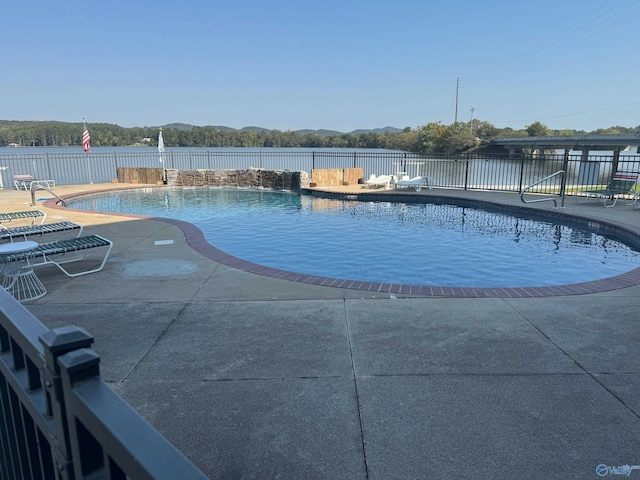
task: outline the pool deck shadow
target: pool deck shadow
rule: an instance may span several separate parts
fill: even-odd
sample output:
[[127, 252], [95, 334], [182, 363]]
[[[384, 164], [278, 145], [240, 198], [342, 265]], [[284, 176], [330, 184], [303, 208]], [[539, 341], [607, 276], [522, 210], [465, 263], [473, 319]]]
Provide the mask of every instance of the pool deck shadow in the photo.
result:
[[[36, 271], [49, 292], [45, 297], [24, 305], [46, 326], [80, 325], [95, 337], [94, 349], [101, 355], [101, 377], [210, 478], [282, 479], [599, 478], [596, 468], [640, 464], [640, 327], [640, 279], [623, 287], [611, 284], [595, 293], [557, 292], [549, 296], [495, 296], [483, 298], [338, 288], [247, 272], [216, 256], [181, 222], [84, 212], [39, 205], [48, 214], [47, 221], [70, 220], [85, 225], [85, 232], [101, 234], [114, 241], [113, 253], [102, 272], [70, 279], [50, 266]], [[611, 209], [595, 203], [578, 205], [568, 196], [563, 212], [621, 226], [640, 235], [640, 212], [621, 202]], [[521, 207], [518, 194], [435, 189], [418, 194], [447, 196]], [[28, 193], [0, 189], [1, 211], [30, 210]], [[55, 187], [58, 195], [113, 188], [115, 184]], [[361, 193], [359, 186], [343, 187], [345, 193]], [[552, 210], [552, 205], [537, 203], [530, 208]]]

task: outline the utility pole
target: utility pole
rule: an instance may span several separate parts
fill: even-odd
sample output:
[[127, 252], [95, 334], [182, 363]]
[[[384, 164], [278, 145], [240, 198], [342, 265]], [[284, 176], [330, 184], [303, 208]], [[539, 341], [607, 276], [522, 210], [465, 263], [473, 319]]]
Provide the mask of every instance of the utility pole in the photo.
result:
[[457, 77], [456, 84], [456, 91], [455, 110], [455, 118], [454, 123], [457, 123], [458, 119], [458, 102], [459, 82], [459, 77]]
[[474, 107], [471, 107], [470, 112], [471, 112], [471, 116], [470, 127], [471, 134], [473, 134], [473, 116], [475, 109]]

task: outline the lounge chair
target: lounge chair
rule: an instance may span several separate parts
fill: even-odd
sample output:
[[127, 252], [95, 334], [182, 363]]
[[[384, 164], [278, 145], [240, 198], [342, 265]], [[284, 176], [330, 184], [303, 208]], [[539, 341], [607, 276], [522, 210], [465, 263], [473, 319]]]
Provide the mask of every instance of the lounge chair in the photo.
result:
[[[23, 237], [26, 241], [28, 236], [37, 236], [39, 237], [47, 234], [60, 233], [77, 230], [76, 237], [81, 236], [83, 230], [82, 226], [72, 222], [57, 222], [49, 224], [42, 224], [12, 227], [8, 228], [0, 223], [0, 240], [3, 240], [13, 242], [15, 237]], [[59, 235], [57, 239], [61, 239]]]
[[[605, 207], [613, 207], [620, 196], [625, 196], [632, 195], [637, 199], [638, 193], [634, 188], [638, 181], [639, 172], [628, 172], [620, 171], [615, 173], [611, 181], [605, 189], [582, 191], [576, 192], [576, 203], [586, 203], [589, 198], [594, 198], [602, 201]], [[608, 200], [611, 204], [606, 204]]]
[[31, 219], [31, 225], [35, 224], [35, 220], [40, 217], [42, 217], [40, 223], [43, 224], [46, 218], [46, 213], [42, 211], [38, 210], [29, 210], [31, 211], [14, 212], [10, 212], [0, 213], [0, 225], [16, 220]]
[[36, 179], [31, 175], [14, 175], [14, 185], [16, 189], [29, 191], [32, 190], [35, 185], [40, 185], [45, 187], [48, 189], [55, 189], [55, 181], [50, 179], [44, 180], [40, 180]]
[[[427, 178], [420, 176], [410, 178], [406, 175], [399, 180], [395, 182], [395, 189], [402, 188], [413, 187], [417, 192], [421, 191], [422, 187], [427, 184]], [[428, 186], [431, 188], [431, 185]]]
[[637, 190], [633, 189], [631, 193], [633, 197], [630, 202], [627, 202], [627, 205], [630, 205], [635, 210], [640, 208], [640, 194]]
[[364, 181], [365, 187], [373, 187], [377, 188], [383, 186], [388, 190], [390, 185], [393, 181], [393, 177], [390, 175], [381, 175], [376, 177], [375, 173], [371, 175], [368, 180]]
[[30, 188], [30, 182], [36, 179], [31, 175], [14, 175], [14, 185], [17, 190], [29, 190]]
[[[9, 255], [3, 257], [4, 263], [9, 263], [15, 261], [23, 261], [25, 256], [29, 256], [33, 258], [32, 262], [33, 267], [52, 264], [59, 268], [65, 274], [70, 277], [74, 277], [100, 271], [104, 266], [108, 258], [113, 245], [111, 241], [98, 235], [90, 235], [76, 238], [44, 243], [37, 245], [33, 250]], [[84, 259], [90, 249], [102, 247], [108, 248], [107, 249], [99, 266], [95, 268], [75, 273], [71, 273], [61, 265], [65, 264], [80, 261]], [[79, 253], [79, 255], [72, 255], [73, 251]]]

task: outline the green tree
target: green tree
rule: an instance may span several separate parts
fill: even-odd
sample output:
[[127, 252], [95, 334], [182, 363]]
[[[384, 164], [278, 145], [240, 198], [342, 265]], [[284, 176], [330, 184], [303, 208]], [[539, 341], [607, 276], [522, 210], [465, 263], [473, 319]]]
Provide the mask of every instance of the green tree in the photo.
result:
[[473, 131], [474, 135], [481, 139], [483, 141], [488, 142], [498, 137], [499, 130], [492, 124], [486, 121], [474, 121], [474, 129]]
[[[335, 134], [308, 133], [250, 128], [239, 130], [222, 127], [198, 127], [182, 124], [173, 124], [162, 129], [166, 145], [181, 147], [263, 147], [268, 146], [321, 148], [326, 147], [357, 148], [384, 148], [427, 153], [467, 151], [484, 146], [496, 137], [513, 137], [582, 134], [632, 134], [639, 130], [640, 126], [632, 127], [615, 126], [588, 132], [581, 130], [551, 130], [540, 122], [535, 122], [523, 129], [497, 128], [489, 122], [473, 119], [473, 133], [469, 122], [446, 126], [436, 121], [413, 129], [407, 126], [400, 132], [370, 132]], [[25, 146], [80, 146], [83, 128], [81, 123], [0, 120], [0, 146], [16, 143]], [[123, 146], [141, 143], [143, 138], [152, 138], [150, 145], [157, 145], [158, 127], [141, 127], [125, 128], [114, 124], [88, 123], [92, 146]]]
[[526, 127], [526, 131], [529, 136], [548, 136], [552, 133], [550, 129], [545, 125], [538, 121], [536, 121]]
[[572, 129], [563, 129], [561, 130], [554, 130], [553, 133], [554, 135], [559, 136], [568, 136], [576, 134], [576, 131]]
[[476, 147], [477, 143], [476, 139], [467, 123], [457, 122], [447, 127], [443, 135], [439, 136], [436, 146], [438, 151], [450, 154], [463, 152]]
[[441, 140], [448, 128], [439, 122], [431, 122], [426, 125], [418, 128], [417, 133], [417, 141], [415, 146], [415, 150], [422, 153], [432, 153], [437, 151], [441, 151], [442, 142]]
[[405, 127], [400, 133], [394, 134], [389, 134], [389, 139], [387, 148], [408, 151], [412, 151], [416, 152], [419, 151], [418, 144], [418, 129], [414, 130], [409, 127]]

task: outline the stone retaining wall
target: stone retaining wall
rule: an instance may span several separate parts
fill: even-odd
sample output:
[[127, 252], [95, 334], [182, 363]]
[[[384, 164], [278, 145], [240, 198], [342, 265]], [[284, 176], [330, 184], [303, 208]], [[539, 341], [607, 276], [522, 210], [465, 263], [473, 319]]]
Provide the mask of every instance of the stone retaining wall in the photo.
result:
[[172, 186], [224, 186], [284, 189], [297, 190], [310, 187], [310, 180], [307, 172], [273, 171], [250, 168], [246, 170], [183, 170], [167, 169], [167, 185]]

